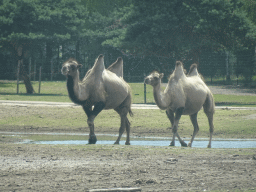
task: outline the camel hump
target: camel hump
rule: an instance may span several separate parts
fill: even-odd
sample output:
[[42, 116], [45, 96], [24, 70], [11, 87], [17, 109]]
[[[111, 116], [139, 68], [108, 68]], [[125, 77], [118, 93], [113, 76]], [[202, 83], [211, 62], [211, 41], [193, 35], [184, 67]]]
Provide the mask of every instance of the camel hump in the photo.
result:
[[190, 67], [190, 69], [188, 75], [189, 76], [198, 76], [197, 65], [198, 64], [192, 64]]
[[123, 77], [123, 60], [120, 56], [116, 61], [107, 68], [108, 70], [114, 73], [119, 77]]
[[175, 65], [174, 75], [175, 79], [180, 79], [180, 78], [185, 76], [184, 68], [183, 67], [183, 63], [180, 61], [176, 61], [176, 67]]
[[96, 58], [93, 68], [92, 66], [92, 71], [90, 72], [103, 72], [105, 68], [104, 61], [104, 57], [101, 53], [101, 55], [99, 55], [97, 59]]
[[183, 66], [183, 63], [180, 61], [176, 61], [176, 67], [179, 66]]

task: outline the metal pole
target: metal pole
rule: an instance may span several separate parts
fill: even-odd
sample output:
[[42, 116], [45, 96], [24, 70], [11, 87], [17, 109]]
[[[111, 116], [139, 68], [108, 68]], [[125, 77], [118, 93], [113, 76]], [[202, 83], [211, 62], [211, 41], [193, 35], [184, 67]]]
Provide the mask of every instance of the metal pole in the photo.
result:
[[36, 78], [36, 62], [35, 60], [34, 67], [34, 82]]
[[146, 104], [147, 103], [146, 98], [146, 84], [144, 82], [144, 103]]
[[38, 92], [40, 95], [41, 85], [41, 74], [42, 66], [40, 66], [39, 73], [39, 88]]
[[53, 62], [51, 60], [51, 82], [53, 79]]
[[18, 60], [17, 74], [17, 94], [19, 94], [19, 80], [20, 66], [20, 60]]
[[230, 52], [226, 51], [226, 81], [229, 81], [230, 80], [229, 69], [229, 53]]

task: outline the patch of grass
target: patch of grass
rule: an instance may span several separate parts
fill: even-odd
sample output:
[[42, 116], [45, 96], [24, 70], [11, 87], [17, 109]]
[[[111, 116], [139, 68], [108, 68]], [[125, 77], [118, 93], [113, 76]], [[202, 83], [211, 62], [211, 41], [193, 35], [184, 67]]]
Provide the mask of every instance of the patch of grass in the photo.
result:
[[[35, 94], [26, 94], [25, 84], [21, 83], [19, 87], [20, 94], [16, 94], [16, 81], [0, 81], [0, 100], [8, 100], [31, 101], [41, 101], [64, 102], [71, 102], [68, 96], [66, 85], [66, 81], [43, 81], [41, 84], [41, 92], [42, 93], [38, 94], [38, 89], [39, 83], [36, 81], [32, 81], [33, 86], [36, 92]], [[256, 106], [256, 96], [245, 96], [229, 95], [225, 95], [215, 94], [214, 97], [217, 106], [218, 105], [241, 106]], [[144, 103], [144, 83], [128, 83], [131, 87], [132, 91], [132, 95], [133, 103]], [[146, 87], [146, 99], [147, 103], [151, 104], [155, 104], [153, 94], [153, 90], [152, 86], [148, 85]], [[161, 88], [164, 89], [164, 87]]]
[[[15, 113], [5, 114], [5, 116], [0, 117], [0, 131], [2, 127], [20, 127], [21, 131], [27, 130], [30, 131], [46, 131], [51, 132], [55, 131], [60, 132], [81, 132], [88, 133], [89, 129], [86, 122], [87, 117], [82, 108], [76, 108], [41, 107], [16, 107]], [[215, 129], [213, 138], [256, 138], [255, 126], [256, 122], [256, 111], [250, 110], [216, 110], [214, 117], [214, 123]], [[161, 136], [170, 137], [172, 136], [171, 125], [164, 111], [156, 110], [133, 110], [134, 117], [129, 117], [131, 124], [131, 133], [135, 136]], [[105, 110], [100, 113], [95, 120], [95, 133], [107, 133], [118, 134], [120, 123], [120, 116], [113, 110]], [[190, 138], [193, 132], [193, 127], [191, 122], [189, 116], [182, 116], [180, 121], [178, 130], [181, 137], [188, 137]], [[197, 138], [201, 137], [204, 138], [209, 136], [209, 128], [208, 121], [202, 110], [198, 113], [198, 122], [200, 129]]]
[[232, 95], [228, 95], [216, 94], [215, 93], [214, 98], [216, 105], [224, 105], [241, 106], [255, 106], [256, 104], [256, 97], [254, 96], [250, 96]]

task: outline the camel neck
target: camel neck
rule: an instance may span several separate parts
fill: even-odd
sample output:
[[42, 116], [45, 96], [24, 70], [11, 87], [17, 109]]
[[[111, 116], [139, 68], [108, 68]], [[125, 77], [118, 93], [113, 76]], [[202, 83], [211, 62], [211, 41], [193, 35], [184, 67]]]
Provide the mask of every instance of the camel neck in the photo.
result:
[[84, 105], [86, 101], [87, 100], [83, 101], [78, 98], [78, 90], [76, 89], [79, 89], [78, 80], [79, 79], [76, 79], [73, 77], [69, 75], [68, 74], [67, 81], [67, 87], [69, 96], [71, 100], [75, 103], [79, 105]]
[[168, 104], [163, 100], [165, 100], [164, 98], [164, 94], [161, 90], [161, 81], [159, 84], [153, 87], [153, 92], [155, 101], [157, 105], [160, 109], [165, 110], [168, 106]]

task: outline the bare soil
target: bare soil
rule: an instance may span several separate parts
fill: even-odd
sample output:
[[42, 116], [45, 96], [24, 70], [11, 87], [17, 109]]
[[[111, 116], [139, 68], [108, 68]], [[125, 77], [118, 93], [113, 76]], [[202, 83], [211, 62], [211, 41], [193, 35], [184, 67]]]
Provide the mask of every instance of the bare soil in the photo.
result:
[[[123, 188], [138, 188], [144, 191], [256, 191], [256, 149], [203, 149], [193, 148], [140, 146], [108, 145], [46, 145], [24, 144], [17, 144], [18, 138], [9, 137], [4, 134], [0, 134], [0, 191], [88, 191], [92, 189]], [[0, 131], [30, 131], [37, 132], [38, 130], [25, 127], [0, 125]], [[7, 111], [0, 110], [2, 119], [7, 113], [13, 116], [19, 115], [16, 110], [16, 107], [9, 107]], [[65, 132], [60, 128], [50, 130], [48, 126], [47, 131], [56, 131]], [[41, 112], [47, 113], [47, 108], [41, 108]], [[41, 127], [39, 131], [45, 131]], [[104, 131], [98, 129], [97, 132]]]
[[[20, 144], [16, 143], [23, 138], [13, 137], [5, 134], [2, 132], [10, 132], [13, 134], [20, 131], [30, 133], [45, 132], [66, 132], [60, 128], [56, 129], [45, 128], [31, 129], [27, 127], [0, 125], [0, 146], [0, 191], [88, 191], [92, 189], [121, 188], [138, 188], [144, 191], [210, 191], [214, 190], [221, 191], [226, 190], [233, 191], [256, 190], [256, 149], [203, 149], [193, 148], [140, 146], [108, 145], [50, 145]], [[14, 116], [20, 114], [14, 111], [18, 107], [9, 107], [6, 112]], [[47, 113], [47, 106], [40, 109]], [[97, 133], [104, 132], [98, 126]], [[6, 115], [2, 112], [1, 116]]]
[[202, 149], [170, 147], [149, 147], [105, 145], [68, 146], [40, 145], [22, 145], [6, 143], [1, 143], [0, 148], [0, 191], [88, 191], [92, 189], [121, 188], [139, 188], [143, 191], [196, 191], [227, 190], [231, 191], [256, 190], [256, 157], [255, 150], [251, 149]]

